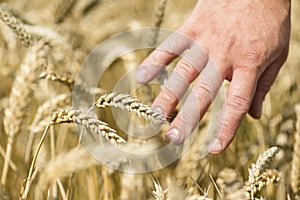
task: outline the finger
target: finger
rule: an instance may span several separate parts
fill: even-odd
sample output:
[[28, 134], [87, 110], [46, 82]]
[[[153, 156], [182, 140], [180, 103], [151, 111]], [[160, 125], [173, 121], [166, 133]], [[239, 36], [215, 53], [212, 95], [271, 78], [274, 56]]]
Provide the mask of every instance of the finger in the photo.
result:
[[166, 134], [166, 137], [174, 143], [178, 144], [182, 143], [185, 139], [194, 129], [197, 125], [211, 103], [215, 97], [223, 81], [223, 79], [218, 69], [213, 62], [209, 58], [209, 60], [206, 66], [203, 70], [199, 78], [196, 82], [192, 89], [192, 90], [177, 116], [171, 124], [169, 129]]
[[266, 95], [269, 91], [281, 67], [285, 61], [288, 53], [284, 53], [266, 69], [260, 78], [258, 82], [256, 92], [250, 108], [249, 113], [252, 117], [256, 118], [260, 118], [262, 113], [262, 107], [264, 99]]
[[252, 69], [248, 69], [242, 68], [244, 69], [238, 69], [233, 72], [233, 78], [227, 93], [227, 95], [224, 106], [222, 110], [221, 122], [220, 127], [215, 140], [210, 143], [209, 149], [210, 153], [215, 154], [222, 152], [230, 144], [233, 139], [236, 132], [241, 121], [244, 117], [248, 110], [252, 101], [256, 89], [257, 77], [257, 71]]
[[160, 45], [145, 59], [137, 70], [136, 74], [136, 78], [137, 82], [142, 83], [146, 83], [153, 79], [157, 74], [161, 72], [163, 68], [167, 65], [174, 59], [177, 57], [186, 49], [192, 44], [192, 40], [183, 34], [177, 31], [178, 32], [174, 32]]
[[207, 63], [208, 55], [202, 47], [198, 45], [194, 45], [193, 47], [186, 52], [182, 58], [178, 63], [175, 68], [167, 82], [162, 89], [160, 93], [153, 103], [152, 107], [158, 107], [162, 110], [164, 114], [168, 116], [174, 109], [190, 85], [195, 79]]

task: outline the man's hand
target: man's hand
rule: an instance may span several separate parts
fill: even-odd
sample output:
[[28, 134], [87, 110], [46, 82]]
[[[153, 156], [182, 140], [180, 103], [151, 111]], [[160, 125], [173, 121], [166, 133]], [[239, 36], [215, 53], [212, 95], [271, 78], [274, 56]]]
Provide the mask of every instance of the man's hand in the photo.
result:
[[172, 123], [165, 136], [175, 143], [182, 143], [185, 138], [196, 126], [205, 113], [215, 96], [220, 86], [225, 79], [231, 81], [223, 108], [222, 121], [215, 140], [210, 145], [210, 152], [214, 154], [222, 152], [231, 142], [241, 121], [248, 111], [255, 118], [261, 117], [262, 103], [281, 67], [287, 58], [290, 33], [290, 0], [199, 0], [192, 14], [178, 30], [168, 38], [144, 60], [137, 72], [137, 82], [146, 83], [155, 77], [163, 68], [184, 51], [188, 50], [183, 59], [179, 61], [168, 81], [154, 102], [152, 106], [161, 108], [165, 115], [169, 115], [174, 109], [191, 83], [197, 78], [190, 94], [179, 113]]

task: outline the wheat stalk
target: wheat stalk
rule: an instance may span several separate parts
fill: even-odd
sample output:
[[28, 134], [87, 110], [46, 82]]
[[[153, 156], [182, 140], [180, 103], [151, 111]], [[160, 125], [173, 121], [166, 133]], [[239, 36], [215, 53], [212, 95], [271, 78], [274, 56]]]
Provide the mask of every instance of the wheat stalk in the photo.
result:
[[110, 106], [115, 107], [124, 110], [135, 113], [137, 115], [147, 120], [151, 120], [155, 123], [159, 123], [166, 122], [166, 118], [158, 111], [154, 109], [135, 98], [130, 96], [129, 94], [124, 94], [110, 93], [100, 96], [99, 98], [93, 105], [90, 110], [94, 110], [97, 106], [99, 108], [112, 107]]
[[3, 121], [4, 125], [4, 129], [8, 137], [5, 162], [3, 168], [1, 182], [5, 185], [7, 175], [8, 167], [8, 161], [9, 163], [12, 148], [12, 144], [15, 136], [21, 132], [21, 128], [26, 118], [27, 114], [27, 110], [31, 103], [32, 99], [32, 95], [37, 78], [37, 73], [42, 67], [46, 66], [47, 60], [47, 55], [50, 48], [48, 42], [44, 40], [40, 40], [39, 42], [30, 48], [22, 64], [21, 65], [16, 78], [13, 84], [9, 98], [9, 103], [8, 107], [4, 111], [4, 117]]
[[29, 46], [33, 44], [33, 38], [31, 34], [25, 29], [23, 23], [9, 12], [2, 4], [0, 7], [0, 18], [7, 26], [11, 28], [12, 31], [16, 33], [17, 36], [20, 40], [25, 46]]
[[296, 116], [297, 119], [296, 124], [296, 130], [294, 135], [295, 137], [294, 148], [293, 146], [294, 151], [292, 160], [291, 175], [291, 187], [295, 195], [300, 196], [300, 167], [299, 169], [300, 163], [300, 104], [299, 104], [295, 106]]
[[257, 181], [259, 181], [261, 175], [269, 165], [271, 161], [274, 157], [279, 151], [279, 148], [275, 146], [274, 146], [265, 151], [263, 154], [259, 155], [259, 156], [255, 164], [251, 164], [251, 168], [249, 168], [249, 180], [248, 180], [250, 188], [251, 194], [251, 199], [253, 199], [255, 194]]
[[38, 108], [33, 120], [30, 126], [30, 133], [27, 142], [25, 153], [25, 160], [26, 164], [29, 161], [30, 153], [32, 146], [35, 134], [42, 131], [49, 121], [50, 121], [51, 117], [51, 112], [55, 111], [63, 107], [64, 106], [69, 106], [71, 103], [71, 95], [69, 94], [61, 94], [57, 96], [56, 96], [48, 101], [45, 102]]

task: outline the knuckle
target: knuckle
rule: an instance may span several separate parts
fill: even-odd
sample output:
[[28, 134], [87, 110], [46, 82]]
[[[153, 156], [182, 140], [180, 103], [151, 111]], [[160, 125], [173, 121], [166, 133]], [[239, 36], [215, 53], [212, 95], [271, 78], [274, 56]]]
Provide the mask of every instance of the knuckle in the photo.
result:
[[160, 102], [165, 102], [166, 104], [173, 105], [171, 106], [177, 105], [177, 104], [179, 100], [178, 101], [177, 97], [174, 92], [173, 92], [169, 89], [167, 87], [163, 87], [163, 88], [159, 96]]
[[233, 110], [238, 111], [238, 112], [243, 114], [247, 113], [250, 106], [250, 101], [249, 103], [248, 98], [242, 96], [237, 94], [233, 94], [229, 96], [227, 102], [227, 106]]
[[239, 65], [239, 66], [244, 67], [252, 67], [256, 68], [260, 67], [263, 63], [267, 61], [268, 57], [268, 52], [265, 46], [256, 44], [252, 44], [245, 49], [241, 55], [241, 62]]
[[202, 81], [198, 81], [194, 86], [193, 91], [198, 99], [199, 97], [202, 98], [205, 96], [210, 96], [211, 92], [209, 86], [204, 82], [206, 81], [200, 80]]
[[188, 61], [184, 59], [183, 58], [180, 62], [179, 64], [178, 62], [178, 66], [175, 70], [183, 77], [186, 78], [189, 83], [190, 83], [194, 80], [195, 76], [199, 73], [192, 64]]

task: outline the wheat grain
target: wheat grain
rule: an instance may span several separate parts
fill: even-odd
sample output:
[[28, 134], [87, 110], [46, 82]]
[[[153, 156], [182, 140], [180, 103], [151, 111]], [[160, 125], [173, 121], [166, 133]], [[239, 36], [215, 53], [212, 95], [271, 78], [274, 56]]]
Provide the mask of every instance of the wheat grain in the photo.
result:
[[49, 46], [46, 41], [42, 40], [37, 44], [30, 49], [24, 60], [23, 64], [22, 64], [15, 80], [12, 87], [11, 93], [9, 97], [9, 106], [5, 109], [4, 114], [5, 112], [4, 119], [4, 128], [6, 133], [13, 137], [18, 134], [21, 130], [21, 126], [23, 123], [26, 116], [26, 111], [31, 103], [33, 90], [34, 90], [34, 86], [37, 80], [37, 75], [39, 70], [46, 65], [47, 61], [47, 55], [49, 50]]
[[265, 151], [263, 154], [259, 155], [259, 156], [255, 164], [251, 164], [251, 168], [249, 168], [249, 179], [248, 181], [250, 186], [251, 196], [252, 200], [254, 198], [253, 196], [255, 192], [255, 185], [257, 182], [260, 176], [265, 170], [269, 165], [271, 161], [274, 157], [279, 151], [279, 148], [275, 146], [274, 146]]
[[134, 113], [141, 117], [145, 118], [144, 119], [153, 121], [155, 123], [159, 123], [166, 122], [166, 118], [158, 111], [154, 109], [135, 98], [130, 96], [129, 94], [124, 94], [111, 93], [100, 96], [100, 97], [93, 105], [91, 109], [92, 110], [96, 108], [96, 107], [101, 108], [110, 107], [114, 107], [129, 111]]
[[21, 128], [25, 120], [27, 115], [27, 111], [32, 101], [32, 95], [37, 78], [37, 74], [39, 70], [47, 64], [47, 57], [50, 47], [47, 41], [41, 39], [39, 42], [30, 48], [25, 58], [23, 63], [21, 64], [20, 69], [14, 82], [11, 91], [9, 98], [9, 103], [8, 107], [4, 111], [4, 117], [3, 121], [5, 133], [8, 135], [8, 141], [7, 146], [5, 163], [3, 169], [1, 181], [4, 185], [6, 181], [8, 162], [10, 160], [11, 148], [15, 136], [21, 132]]
[[297, 104], [295, 107], [297, 121], [296, 122], [296, 130], [294, 134], [295, 138], [294, 147], [293, 146], [294, 151], [293, 155], [291, 171], [291, 187], [295, 195], [296, 195], [300, 196], [300, 167], [299, 169], [300, 163], [300, 104]]
[[249, 181], [250, 183], [254, 183], [256, 178], [260, 176], [268, 166], [270, 162], [279, 151], [279, 148], [277, 147], [271, 147], [262, 154], [260, 155], [259, 156], [255, 164], [252, 164], [250, 169], [249, 170]]
[[71, 90], [72, 90], [75, 82], [74, 78], [67, 74], [60, 74], [56, 72], [50, 71], [45, 71], [40, 74], [39, 78], [49, 80], [56, 81], [61, 83], [65, 85]]
[[245, 189], [247, 192], [247, 198], [250, 198], [251, 194], [252, 191], [254, 194], [258, 192], [265, 186], [269, 185], [273, 183], [278, 183], [280, 180], [280, 174], [277, 170], [273, 169], [268, 169], [270, 170], [267, 170], [260, 175], [255, 182], [254, 187], [249, 184], [251, 183], [247, 182], [245, 184]]
[[95, 117], [91, 115], [83, 113], [78, 110], [74, 110], [70, 109], [72, 110], [64, 110], [57, 112], [52, 116], [51, 123], [55, 124], [68, 123], [75, 123], [85, 127], [86, 128], [90, 130], [94, 133], [96, 133], [102, 136], [108, 141], [114, 145], [122, 143], [126, 143], [126, 141], [118, 135], [117, 135], [116, 131], [108, 126], [108, 124], [99, 120]]
[[23, 23], [9, 12], [5, 7], [1, 5], [0, 8], [0, 19], [8, 26], [14, 31], [20, 40], [25, 46], [29, 46], [33, 44], [33, 38], [24, 27]]
[[160, 184], [158, 180], [156, 180], [151, 176], [154, 187], [154, 190], [152, 190], [152, 194], [155, 199], [156, 200], [166, 200], [167, 196], [167, 194], [168, 190], [166, 189], [164, 190]]

